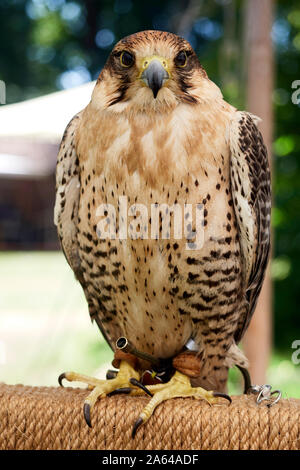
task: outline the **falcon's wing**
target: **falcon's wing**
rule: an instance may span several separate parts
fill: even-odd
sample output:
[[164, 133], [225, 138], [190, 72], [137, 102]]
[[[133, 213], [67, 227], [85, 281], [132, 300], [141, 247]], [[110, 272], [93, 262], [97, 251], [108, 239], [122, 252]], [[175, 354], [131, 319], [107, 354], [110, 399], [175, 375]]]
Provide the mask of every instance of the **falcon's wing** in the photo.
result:
[[110, 342], [103, 330], [102, 326], [97, 317], [97, 311], [89, 293], [84, 277], [78, 250], [78, 242], [77, 238], [78, 228], [78, 213], [80, 194], [80, 175], [79, 160], [76, 153], [75, 142], [75, 137], [81, 117], [82, 111], [76, 114], [67, 126], [62, 139], [57, 157], [56, 174], [56, 195], [54, 213], [54, 222], [56, 226], [62, 249], [67, 260], [74, 272], [84, 291], [88, 303], [91, 319], [95, 320], [105, 339], [110, 346]]
[[256, 125], [257, 118], [249, 113], [245, 112], [236, 112], [235, 116], [230, 125], [229, 136], [231, 157], [230, 166], [230, 173], [232, 197], [239, 231], [241, 250], [243, 258], [243, 269], [244, 283], [246, 290], [246, 299], [248, 306], [246, 313], [240, 321], [235, 336], [236, 343], [240, 341], [248, 326], [255, 309], [256, 303], [262, 286], [270, 249], [270, 230], [271, 196], [270, 171], [267, 153], [261, 134]]
[[76, 153], [75, 142], [75, 136], [80, 122], [82, 111], [75, 115], [67, 126], [62, 139], [58, 155], [56, 171], [56, 198], [54, 212], [54, 222], [57, 227], [58, 234], [64, 254], [77, 279], [78, 279], [84, 291], [88, 304], [91, 318], [96, 321], [97, 324], [108, 344], [112, 347], [109, 340], [102, 327], [97, 315], [97, 310], [88, 291], [88, 287], [84, 278], [79, 254], [77, 237], [78, 229], [78, 212], [80, 196], [80, 173], [79, 160]]
[[75, 135], [80, 119], [81, 113], [77, 113], [69, 123], [65, 131], [61, 142], [57, 160], [56, 175], [56, 197], [54, 213], [54, 222], [56, 226], [63, 251], [68, 262], [74, 272], [77, 279], [82, 283], [83, 278], [80, 266], [80, 260], [78, 252], [77, 232], [79, 199], [80, 193], [80, 185], [79, 162], [75, 148]]

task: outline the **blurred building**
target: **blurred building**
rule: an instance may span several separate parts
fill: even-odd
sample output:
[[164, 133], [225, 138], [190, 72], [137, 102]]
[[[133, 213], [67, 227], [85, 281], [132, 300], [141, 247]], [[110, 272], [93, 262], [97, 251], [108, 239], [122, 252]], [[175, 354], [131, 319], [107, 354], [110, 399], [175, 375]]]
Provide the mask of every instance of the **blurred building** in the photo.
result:
[[13, 138], [0, 138], [0, 249], [4, 250], [15, 249], [46, 249], [57, 248], [57, 238], [52, 219], [55, 191], [55, 167], [58, 144], [45, 142], [43, 143], [30, 139], [23, 138], [18, 136]]
[[85, 85], [68, 90], [55, 93], [20, 103], [0, 107], [0, 246], [0, 250], [21, 249], [58, 249], [58, 242], [55, 227], [53, 223], [53, 211], [55, 199], [55, 171], [57, 154], [61, 137], [68, 122], [77, 112], [88, 104], [94, 85], [94, 81]]

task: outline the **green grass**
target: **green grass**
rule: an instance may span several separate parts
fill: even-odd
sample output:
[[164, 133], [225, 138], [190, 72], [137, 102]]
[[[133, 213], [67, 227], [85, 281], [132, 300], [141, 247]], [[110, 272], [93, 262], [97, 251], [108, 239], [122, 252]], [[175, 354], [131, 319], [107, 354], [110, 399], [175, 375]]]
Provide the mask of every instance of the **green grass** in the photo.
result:
[[[81, 288], [61, 252], [8, 252], [0, 254], [0, 283], [1, 287], [0, 308], [0, 380], [10, 384], [22, 383], [29, 385], [56, 385], [58, 375], [65, 370], [73, 370], [87, 374], [96, 374], [103, 376], [112, 359], [112, 352], [102, 337], [96, 325], [90, 322], [86, 301]], [[291, 360], [292, 350], [282, 352], [274, 351], [268, 372], [268, 381], [275, 388], [281, 388], [284, 397], [300, 397], [300, 365], [294, 365]], [[232, 369], [230, 373], [229, 390], [232, 394], [241, 393], [240, 380], [241, 376], [238, 370]]]
[[0, 310], [0, 338], [2, 354], [0, 358], [0, 380], [10, 384], [21, 383], [31, 385], [57, 385], [57, 375], [66, 370], [74, 370], [85, 373], [93, 373], [105, 363], [110, 363], [112, 356], [111, 351], [99, 332], [98, 327], [91, 324], [86, 301], [81, 287], [74, 277], [73, 273], [60, 252], [21, 252], [19, 253], [1, 253], [0, 258], [0, 279], [1, 287]]

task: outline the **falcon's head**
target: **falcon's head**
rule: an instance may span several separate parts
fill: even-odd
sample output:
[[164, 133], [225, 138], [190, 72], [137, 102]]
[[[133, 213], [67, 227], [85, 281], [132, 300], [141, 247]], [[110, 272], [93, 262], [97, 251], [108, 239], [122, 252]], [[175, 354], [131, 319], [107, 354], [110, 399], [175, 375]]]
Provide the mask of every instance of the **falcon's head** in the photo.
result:
[[110, 109], [115, 112], [130, 111], [160, 110], [164, 108], [173, 108], [181, 103], [195, 104], [208, 101], [221, 96], [218, 87], [208, 79], [207, 75], [200, 63], [196, 54], [189, 43], [184, 39], [172, 33], [148, 30], [131, 35], [118, 42], [112, 51], [98, 79], [93, 96], [93, 101], [102, 108]]

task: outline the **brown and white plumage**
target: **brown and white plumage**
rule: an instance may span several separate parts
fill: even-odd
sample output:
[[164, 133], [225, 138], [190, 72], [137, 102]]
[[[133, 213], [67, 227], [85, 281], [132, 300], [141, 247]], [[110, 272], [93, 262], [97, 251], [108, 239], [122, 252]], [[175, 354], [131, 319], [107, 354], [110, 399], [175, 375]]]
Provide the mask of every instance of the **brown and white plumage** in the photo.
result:
[[246, 290], [245, 294], [248, 304], [247, 314], [240, 319], [239, 326], [234, 339], [239, 342], [247, 328], [252, 317], [261, 288], [270, 250], [271, 189], [270, 182], [270, 171], [266, 148], [261, 135], [256, 126], [257, 118], [248, 113], [236, 113], [236, 118], [230, 128], [231, 170], [231, 187], [240, 235], [244, 269], [243, 268]]
[[[174, 35], [157, 31], [147, 31], [127, 37], [116, 45], [96, 84], [91, 101], [84, 110], [75, 116], [67, 128], [60, 147], [57, 166], [57, 189], [55, 220], [64, 253], [86, 295], [90, 312], [113, 349], [118, 338], [124, 335], [138, 349], [158, 358], [172, 358], [181, 352], [191, 338], [196, 344], [203, 362], [201, 374], [193, 383], [222, 391], [226, 385], [228, 367], [235, 363], [245, 366], [246, 360], [237, 347], [250, 321], [261, 287], [268, 258], [270, 239], [270, 175], [266, 150], [254, 116], [237, 110], [224, 101], [218, 87], [208, 79], [194, 52], [186, 41]], [[170, 239], [102, 240], [97, 236], [97, 207], [101, 204], [111, 204], [117, 207], [118, 196], [126, 195], [130, 204], [144, 204], [150, 212], [150, 204], [203, 204], [204, 245], [200, 250], [186, 250], [186, 240], [177, 240], [170, 233]], [[154, 97], [151, 89], [142, 82], [140, 73], [147, 57], [164, 59], [169, 78]], [[126, 69], [119, 65], [121, 51], [129, 51], [134, 57], [134, 64]], [[187, 51], [187, 66], [178, 67], [175, 60], [180, 51]]]

